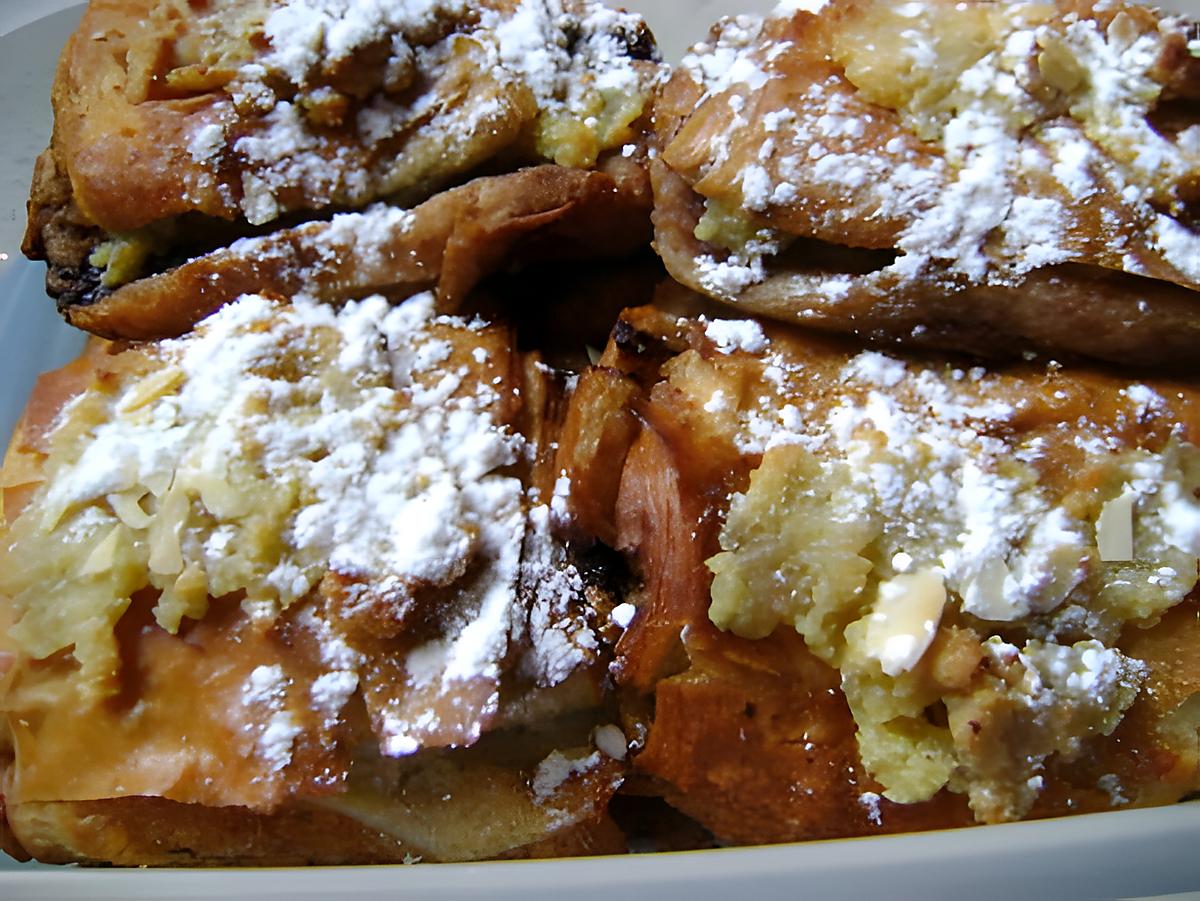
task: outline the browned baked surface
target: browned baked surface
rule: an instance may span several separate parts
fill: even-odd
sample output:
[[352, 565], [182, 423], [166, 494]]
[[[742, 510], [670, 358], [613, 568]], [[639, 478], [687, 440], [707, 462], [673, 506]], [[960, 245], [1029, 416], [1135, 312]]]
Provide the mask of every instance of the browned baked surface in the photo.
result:
[[[439, 861], [619, 851], [624, 839], [604, 813], [625, 765], [593, 745], [593, 731], [608, 718], [599, 698], [608, 653], [599, 641], [600, 619], [611, 605], [601, 571], [580, 571], [550, 531], [551, 447], [563, 406], [561, 383], [533, 357], [520, 354], [508, 329], [435, 314], [430, 296], [393, 311], [380, 298], [337, 311], [247, 297], [176, 344], [120, 346], [94, 341], [83, 359], [40, 380], [1, 471], [4, 490], [2, 638], [0, 638], [0, 794], [4, 795], [5, 844], [39, 858], [125, 864]], [[432, 546], [414, 573], [318, 560], [306, 589], [285, 560], [303, 545], [270, 511], [314, 501], [269, 462], [254, 476], [238, 470], [254, 458], [253, 446], [230, 447], [224, 479], [234, 480], [252, 508], [207, 482], [173, 509], [166, 496], [136, 488], [141, 515], [106, 488], [94, 510], [86, 500], [52, 514], [55, 493], [71, 482], [90, 485], [110, 461], [84, 458], [103, 432], [149, 425], [138, 410], [190, 409], [199, 443], [208, 414], [248, 417], [232, 439], [301, 441], [314, 415], [328, 420], [339, 447], [306, 455], [318, 465], [329, 453], [360, 453], [370, 460], [377, 441], [412, 440], [412, 429], [430, 430], [414, 449], [428, 465], [458, 459], [474, 474], [447, 482], [435, 469], [425, 475], [385, 469], [374, 479], [373, 504], [401, 498], [378, 479], [412, 478], [418, 500], [429, 483], [462, 496], [434, 520], [394, 521], [391, 528], [442, 529], [450, 548]], [[155, 574], [172, 563], [135, 559], [163, 539], [154, 521], [181, 515], [179, 550], [207, 569], [208, 595], [183, 597], [182, 559], [164, 581]], [[292, 399], [267, 421], [240, 407], [237, 392], [248, 383]], [[365, 398], [383, 434], [343, 433], [333, 424]], [[240, 529], [233, 557], [198, 550], [188, 536]], [[106, 538], [86, 524], [122, 508], [133, 527], [116, 518]], [[318, 836], [343, 821], [360, 824], [320, 843]], [[387, 532], [345, 535], [343, 542], [387, 540]], [[242, 588], [217, 590], [223, 578], [249, 579]], [[158, 440], [144, 431], [134, 440], [144, 451]], [[292, 592], [291, 601], [268, 599], [275, 590]]]
[[[640, 19], [603, 12], [591, 3], [569, 3], [565, 13], [580, 39], [575, 60], [546, 59], [540, 82], [499, 41], [499, 31], [517, 7], [507, 0], [478, 4], [444, 4], [423, 18], [364, 8], [351, 9], [341, 32], [320, 13], [279, 3], [97, 1], [91, 5], [64, 52], [53, 91], [56, 111], [55, 154], [72, 183], [76, 203], [92, 222], [109, 232], [125, 232], [187, 212], [264, 222], [287, 210], [358, 206], [376, 197], [400, 194], [420, 198], [522, 139], [517, 158], [553, 160], [558, 150], [567, 164], [585, 165], [632, 134], [623, 130], [641, 111], [636, 106], [586, 127], [582, 108], [592, 98], [568, 97], [568, 80], [587, 93], [601, 77], [618, 75], [633, 98], [642, 88], [640, 63], [654, 51]], [[566, 24], [546, 15], [528, 25], [546, 31], [529, 37], [551, 41]], [[561, 132], [538, 146], [538, 126], [549, 128], [561, 113]], [[586, 114], [600, 116], [605, 100]]]
[[605, 8], [591, 0], [572, 0], [556, 12], [503, 0], [481, 4], [452, 2], [421, 10], [365, 4], [334, 10], [281, 0], [183, 2], [179, 0], [100, 0], [90, 5], [63, 52], [54, 84], [55, 134], [33, 177], [24, 252], [49, 264], [48, 290], [64, 311], [96, 302], [119, 287], [250, 235], [259, 235], [384, 201], [411, 206], [470, 178], [545, 163], [584, 170], [642, 140], [650, 89], [660, 73], [654, 41], [641, 18]]
[[110, 338], [154, 339], [182, 334], [209, 313], [244, 293], [267, 292], [288, 296], [301, 292], [331, 304], [376, 293], [400, 300], [422, 290], [436, 288], [440, 308], [454, 312], [479, 280], [494, 272], [540, 259], [607, 258], [626, 256], [645, 246], [649, 236], [649, 186], [639, 166], [617, 159], [603, 172], [543, 166], [481, 179], [441, 193], [408, 212], [387, 206], [337, 217], [331, 223], [313, 223], [238, 242], [157, 275], [137, 280], [88, 302], [62, 307], [70, 324]]
[[[72, 324], [105, 336], [160, 344], [92, 343], [82, 360], [39, 381], [0, 475], [0, 845], [16, 856], [117, 865], [391, 863], [619, 853], [633, 839], [673, 849], [868, 835], [1173, 802], [1199, 787], [1200, 401], [1189, 368], [1200, 343], [1195, 222], [1197, 72], [1184, 25], [1124, 4], [834, 1], [821, 13], [723, 23], [657, 96], [653, 162], [637, 141], [652, 49], [638, 21], [571, 2], [561, 38], [512, 54], [497, 30], [514, 3], [446, 4], [431, 21], [377, 32], [340, 55], [333, 24], [288, 63], [289, 35], [268, 17], [289, 3], [99, 1], [65, 51], [55, 88], [56, 135], [35, 174], [26, 251], [50, 262], [49, 285]], [[648, 272], [575, 273], [565, 261], [626, 256], [648, 242], [652, 199], [655, 246], [677, 282], [756, 314], [868, 338], [1009, 359], [1031, 349], [1188, 370], [1189, 378], [1136, 380], [1083, 366], [884, 354], [782, 325], [726, 319], [677, 283], [620, 318], [602, 355], [590, 346], [618, 305], [637, 302]], [[414, 201], [468, 176], [550, 159], [557, 162], [473, 179], [405, 210], [384, 205], [297, 225], [384, 196]], [[500, 278], [469, 298], [485, 277], [549, 259], [539, 279]], [[582, 369], [578, 379], [549, 369], [530, 345]], [[528, 62], [550, 47], [552, 91]]]
[[328, 811], [308, 808], [272, 814], [255, 813], [243, 808], [186, 805], [158, 798], [125, 798], [85, 802], [30, 802], [9, 810], [10, 829], [21, 836], [25, 853], [45, 863], [109, 863], [119, 866], [156, 866], [237, 865], [284, 866], [342, 863], [403, 862], [406, 851], [400, 843], [367, 829], [351, 819]]
[[815, 14], [802, 11], [758, 22], [726, 22], [677, 69], [655, 103], [661, 156], [654, 166], [656, 245], [676, 280], [751, 313], [855, 335], [994, 356], [1030, 349], [1077, 353], [1121, 363], [1187, 366], [1200, 344], [1194, 184], [1199, 165], [1192, 108], [1200, 67], [1186, 49], [1189, 25], [1133, 4], [891, 3], [836, 0]]
[[[571, 508], [579, 521], [627, 551], [645, 584], [632, 598], [638, 610], [616, 649], [615, 672], [629, 702], [627, 732], [645, 737], [633, 766], [671, 802], [727, 842], [756, 843], [937, 828], [1016, 816], [1045, 816], [1174, 801], [1195, 789], [1200, 776], [1193, 709], [1200, 668], [1189, 646], [1197, 627], [1194, 557], [1183, 556], [1173, 594], [1159, 603], [1156, 577], [1142, 587], [1141, 614], [1124, 621], [1100, 612], [1090, 626], [1059, 614], [1073, 604], [1103, 612], [1084, 581], [1043, 613], [992, 613], [1006, 622], [982, 619], [949, 587], [941, 625], [913, 668], [886, 682], [898, 699], [924, 684], [929, 726], [953, 736], [958, 780], [927, 799], [887, 797], [888, 775], [864, 760], [860, 744], [871, 727], [870, 685], [883, 678], [872, 659], [826, 647], [810, 607], [835, 595], [842, 567], [888, 568], [876, 550], [860, 550], [875, 563], [837, 556], [840, 521], [824, 507], [813, 507], [812, 532], [803, 537], [804, 489], [783, 488], [774, 507], [759, 507], [753, 559], [742, 578], [759, 578], [742, 603], [792, 589], [797, 622], [730, 635], [713, 624], [730, 610], [718, 606], [713, 571], [739, 547], [728, 535], [731, 500], [744, 497], [766, 461], [778, 461], [802, 435], [818, 436], [830, 411], [846, 418], [866, 399], [854, 379], [887, 358], [783, 328], [681, 318], [647, 307], [625, 313], [599, 366], [584, 375], [576, 395], [580, 419], [568, 417], [559, 462], [572, 478]], [[1120, 452], [1162, 450], [1175, 440], [1193, 442], [1200, 427], [1194, 386], [1181, 382], [1150, 382], [1145, 397], [1113, 375], [1080, 368], [1046, 370], [1027, 365], [950, 377], [958, 361], [908, 357], [883, 370], [892, 388], [875, 387], [900, 405], [910, 383], [948, 386], [928, 413], [903, 406], [938, 440], [955, 441], [981, 432], [1017, 447], [1034, 440], [1039, 483], [1053, 497], [1067, 497], [1082, 484], [1110, 493], [1097, 478]], [[1088, 727], [1072, 750], [1052, 751], [1035, 767], [1039, 790], [1014, 807], [995, 806], [990, 800], [1030, 777], [1004, 760], [1036, 752], [1045, 738], [1004, 701], [980, 688], [996, 670], [976, 643], [989, 634], [1020, 645], [1032, 635], [1068, 646], [1097, 636], [1147, 667], [1131, 705], [1102, 735]], [[953, 501], [925, 518], [886, 520], [885, 529], [927, 537], [956, 516]], [[766, 576], [811, 542], [827, 559], [829, 585], [804, 569], [780, 570], [775, 584]], [[941, 433], [934, 410], [980, 401], [979, 415]], [[861, 600], [849, 600], [835, 622], [847, 623], [870, 611], [877, 582], [867, 581]], [[1119, 578], [1092, 553], [1088, 578]], [[976, 793], [970, 778], [1000, 774], [989, 792]], [[900, 489], [921, 497], [925, 486], [913, 480]], [[1006, 513], [996, 512], [996, 530], [1013, 527]], [[1111, 441], [1111, 448], [1095, 458], [1095, 439]], [[862, 522], [873, 516], [868, 493]]]
[[[44, 863], [100, 863], [118, 866], [283, 866], [388, 864], [432, 862], [394, 838], [368, 828], [349, 817], [318, 808], [302, 807], [264, 815], [241, 808], [220, 808], [181, 804], [156, 798], [127, 798], [88, 802], [57, 802], [24, 804], [11, 812], [11, 830], [25, 837], [25, 846], [5, 847], [11, 854], [22, 851]], [[511, 850], [502, 859], [584, 856], [624, 852], [624, 835], [606, 818], [597, 818], [533, 844]]]

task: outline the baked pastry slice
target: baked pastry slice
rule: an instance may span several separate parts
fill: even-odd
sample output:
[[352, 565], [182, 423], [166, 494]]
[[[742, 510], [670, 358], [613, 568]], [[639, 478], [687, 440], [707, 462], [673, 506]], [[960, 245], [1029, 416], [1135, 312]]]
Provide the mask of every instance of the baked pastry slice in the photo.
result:
[[635, 140], [650, 90], [660, 71], [652, 38], [639, 17], [610, 10], [591, 0], [491, 0], [482, 4], [448, 0], [422, 4], [314, 3], [303, 0], [204, 0], [98, 0], [90, 5], [61, 58], [54, 88], [55, 128], [50, 148], [37, 163], [25, 252], [50, 264], [48, 288], [66, 306], [88, 303], [122, 284], [243, 236], [387, 199], [409, 206], [472, 176], [546, 162], [584, 169]]
[[896, 341], [995, 356], [1031, 349], [1098, 357], [1116, 362], [1187, 367], [1200, 345], [1200, 234], [1195, 230], [1200, 133], [1193, 102], [1200, 88], [1200, 64], [1189, 49], [1194, 26], [1133, 3], [1051, 3], [830, 0], [818, 11], [725, 21], [687, 57], [655, 103], [660, 156], [654, 167], [656, 245], [675, 279], [748, 312], [891, 343]]
[[1197, 563], [1200, 552], [1200, 399], [1193, 384], [1163, 380], [1140, 382], [1091, 369], [1027, 364], [985, 370], [954, 358], [884, 355], [782, 326], [682, 316], [648, 306], [624, 314], [599, 364], [582, 376], [560, 443], [558, 465], [570, 487], [565, 502], [578, 527], [625, 551], [643, 584], [618, 615], [628, 626], [617, 646], [614, 673], [626, 705], [626, 730], [639, 744], [632, 764], [639, 777], [726, 842], [755, 843], [933, 828], [1175, 801], [1200, 786], [1196, 707], [1199, 688]]
[[543, 165], [503, 175], [479, 178], [438, 194], [410, 210], [384, 204], [252, 238], [247, 238], [93, 297], [89, 302], [60, 306], [70, 324], [108, 338], [154, 339], [181, 335], [208, 314], [245, 293], [264, 291], [297, 294], [332, 304], [374, 293], [398, 300], [432, 287], [439, 311], [456, 312], [479, 281], [495, 273], [546, 260], [610, 260], [633, 254], [649, 241], [650, 186], [644, 170], [635, 162], [615, 157], [599, 171]]
[[438, 315], [426, 293], [394, 307], [378, 296], [333, 307], [247, 294], [178, 340], [124, 347], [95, 342], [84, 359], [41, 382], [4, 465], [4, 525], [0, 557], [4, 675], [0, 683], [2, 790], [10, 840], [39, 858], [128, 864], [452, 860], [621, 850], [623, 842], [605, 809], [623, 774], [624, 741], [594, 743], [592, 735], [610, 719], [601, 706], [607, 597], [596, 566], [578, 566], [555, 532], [550, 446], [562, 409], [562, 382], [532, 357], [516, 352], [510, 329]]

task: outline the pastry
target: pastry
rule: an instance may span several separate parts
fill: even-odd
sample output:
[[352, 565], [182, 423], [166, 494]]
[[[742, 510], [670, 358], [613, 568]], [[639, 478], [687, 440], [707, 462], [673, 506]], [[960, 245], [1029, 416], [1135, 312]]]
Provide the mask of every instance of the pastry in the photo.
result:
[[240, 241], [99, 295], [90, 302], [64, 306], [62, 310], [70, 324], [109, 338], [154, 339], [182, 335], [207, 314], [243, 294], [266, 291], [290, 295], [296, 293], [331, 304], [377, 292], [398, 300], [423, 289], [435, 288], [439, 310], [456, 311], [479, 280], [511, 266], [549, 259], [611, 259], [626, 256], [644, 246], [649, 237], [649, 184], [642, 168], [619, 157], [606, 165], [604, 172], [545, 165], [476, 180], [440, 193], [411, 210], [384, 204]]
[[704, 319], [647, 307], [624, 313], [599, 364], [582, 376], [562, 434], [558, 461], [573, 522], [625, 552], [642, 586], [627, 596], [613, 671], [626, 705], [625, 733], [635, 737], [634, 772], [726, 843], [760, 843], [942, 827], [1175, 801], [1200, 787], [1195, 711], [1199, 692], [1197, 568], [1200, 551], [1200, 397], [1187, 381], [1140, 381], [1090, 368], [1027, 363], [987, 369], [958, 358], [895, 356], [757, 320]]
[[473, 176], [544, 162], [585, 169], [636, 140], [649, 92], [659, 73], [654, 42], [641, 19], [586, 0], [491, 0], [483, 4], [449, 0], [413, 5], [301, 0], [205, 0], [95, 0], [63, 52], [54, 86], [55, 129], [50, 147], [36, 165], [25, 252], [49, 263], [48, 288], [65, 310], [95, 302], [114, 289], [246, 236], [386, 200], [408, 207]]
[[56, 133], [35, 174], [27, 248], [50, 262], [48, 285], [70, 323], [95, 335], [80, 360], [40, 379], [0, 470], [0, 847], [44, 861], [130, 866], [468, 861], [758, 844], [953, 827], [1175, 802], [1200, 789], [1200, 402], [1191, 355], [1198, 350], [1196, 48], [1182, 22], [1122, 2], [787, 2], [768, 19], [728, 19], [665, 80], [641, 20], [583, 0], [166, 2], [95, 0], [63, 56], [55, 88]]
[[1189, 24], [1130, 3], [1054, 3], [831, 0], [818, 10], [726, 20], [676, 70], [654, 105], [660, 153], [654, 165], [656, 246], [676, 280], [751, 313], [860, 336], [883, 344], [908, 343], [999, 357], [1032, 350], [1097, 357], [1117, 363], [1188, 367], [1200, 346], [1200, 237], [1195, 228], [1200, 131], [1191, 103], [1200, 88], [1200, 64], [1189, 51]]
[[[606, 802], [623, 778], [625, 743], [602, 709], [604, 611], [610, 606], [600, 567], [575, 560], [555, 532], [548, 450], [561, 408], [561, 386], [548, 370], [515, 350], [509, 329], [438, 315], [428, 292], [393, 308], [381, 296], [350, 302], [341, 308], [244, 295], [177, 340], [125, 348], [96, 341], [84, 359], [40, 382], [4, 466], [3, 598], [3, 797], [12, 840], [41, 859], [153, 863], [450, 860], [613, 849], [618, 832], [606, 816]], [[347, 829], [343, 843], [324, 845], [319, 835]]]

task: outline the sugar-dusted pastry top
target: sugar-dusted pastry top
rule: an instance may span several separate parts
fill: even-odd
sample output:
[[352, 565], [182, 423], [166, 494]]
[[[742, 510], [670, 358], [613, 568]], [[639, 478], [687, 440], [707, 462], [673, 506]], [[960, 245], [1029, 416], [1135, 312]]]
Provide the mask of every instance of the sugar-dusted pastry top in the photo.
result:
[[[1200, 412], [1193, 363], [1200, 346], [1196, 222], [1200, 53], [1187, 24], [1126, 3], [838, 0], [784, 3], [770, 18], [725, 20], [665, 83], [641, 20], [585, 0], [163, 0], [95, 0], [59, 66], [56, 134], [35, 175], [29, 234], [70, 323], [129, 344], [93, 343], [83, 359], [41, 381], [0, 473], [0, 840], [54, 860], [288, 863], [287, 836], [301, 861], [459, 860], [622, 849], [622, 828], [662, 801], [686, 815], [687, 846], [863, 835], [1172, 802], [1200, 788]], [[628, 256], [647, 243], [651, 200], [656, 248], [671, 275], [653, 305], [622, 312], [602, 354], [592, 326], [638, 295], [650, 267], [575, 272], [571, 260]], [[1185, 368], [1183, 380], [1090, 369], [1075, 356]], [[315, 847], [320, 829], [365, 832], [364, 844]], [[769, 319], [725, 318], [692, 290]], [[593, 360], [575, 375], [543, 365], [545, 359]], [[797, 330], [796, 322], [855, 334], [853, 341]]]
[[[508, 328], [436, 315], [429, 294], [392, 308], [378, 296], [335, 309], [298, 298], [292, 304], [248, 294], [181, 339], [119, 351], [102, 347], [44, 390], [69, 402], [38, 429], [25, 429], [6, 462], [0, 581], [11, 669], [0, 684], [0, 700], [16, 757], [3, 787], [7, 805], [142, 796], [270, 811], [288, 798], [338, 795], [340, 811], [396, 819], [399, 794], [345, 783], [354, 757], [360, 780], [379, 754], [378, 779], [402, 778], [385, 762], [426, 750], [470, 746], [499, 727], [595, 708], [604, 664], [594, 608], [603, 602], [554, 536], [548, 487], [537, 487], [536, 459], [553, 426], [547, 407], [556, 390], [544, 371], [515, 353]], [[533, 836], [478, 852], [489, 857], [602, 812], [587, 794], [529, 826]], [[611, 759], [586, 750], [567, 761], [588, 758], [542, 792], [549, 799], [559, 784], [596, 771], [595, 792], [611, 792], [620, 781]], [[89, 766], [74, 765], [87, 746]]]
[[[845, 798], [873, 791], [889, 822], [955, 823], [951, 795], [965, 795], [976, 819], [989, 822], [1055, 812], [1178, 798], [1200, 780], [1185, 702], [1200, 690], [1195, 655], [1179, 659], [1172, 643], [1194, 617], [1200, 535], [1200, 400], [1191, 384], [1162, 380], [1146, 383], [1076, 367], [1022, 365], [989, 370], [953, 359], [890, 356], [747, 320], [682, 320], [648, 308], [625, 313], [598, 371], [583, 378], [579, 393], [637, 410], [641, 424], [624, 437], [624, 467], [610, 512], [618, 546], [630, 550], [646, 584], [616, 656], [619, 681], [656, 694], [656, 715], [637, 766], [678, 786], [669, 798], [734, 841], [756, 840], [749, 823], [776, 809], [777, 827], [762, 826], [757, 839], [869, 832], [874, 821]], [[741, 729], [782, 731], [776, 742], [796, 742], [789, 721], [804, 720], [803, 754], [769, 741], [727, 753], [694, 745], [743, 691], [748, 712], [736, 715]], [[598, 515], [586, 505], [612, 491], [603, 468], [575, 470], [568, 502], [580, 517]], [[762, 772], [778, 765], [775, 788], [787, 778], [812, 790], [792, 801], [768, 800]], [[823, 680], [846, 701], [823, 699]], [[711, 787], [702, 773], [726, 773]], [[792, 705], [796, 713], [756, 713]]]
[[629, 142], [656, 72], [653, 43], [640, 18], [604, 8], [591, 0], [496, 0], [482, 4], [453, 0], [422, 0], [383, 4], [350, 0], [259, 0], [255, 2], [103, 0], [91, 4], [64, 54], [55, 88], [56, 124], [54, 150], [71, 181], [75, 201], [92, 222], [111, 233], [123, 233], [191, 211], [260, 225], [290, 211], [358, 206], [389, 194], [418, 199], [503, 152], [518, 160], [590, 166], [601, 151]]
[[[1143, 384], [1129, 385], [1107, 411], [1117, 421], [1041, 421], [1017, 395], [1020, 383], [946, 367], [915, 367], [869, 351], [845, 361], [825, 408], [768, 401], [784, 417], [799, 416], [800, 424], [775, 426], [747, 491], [734, 495], [720, 538], [722, 553], [707, 561], [715, 576], [710, 616], [717, 625], [749, 638], [764, 637], [780, 625], [794, 626], [817, 656], [836, 665], [858, 727], [863, 763], [893, 801], [926, 801], [944, 786], [969, 794], [975, 814], [984, 822], [1023, 816], [1041, 791], [1043, 763], [1050, 754], [1075, 755], [1085, 737], [1110, 734], [1147, 679], [1145, 667], [1115, 646], [1125, 625], [1153, 622], [1193, 592], [1200, 553], [1200, 451], [1193, 443], [1200, 418], [1190, 402], [1169, 402]], [[1153, 441], [1121, 441], [1122, 424], [1140, 419], [1158, 433]], [[929, 723], [925, 708], [945, 704], [947, 723]], [[1071, 386], [1057, 389], [1064, 409], [1072, 405]]]
[[[1200, 83], [1200, 62], [1192, 56], [1188, 23], [1133, 4], [832, 0], [818, 10], [725, 20], [708, 43], [695, 47], [655, 103], [656, 126], [662, 146], [657, 188], [658, 245], [676, 279], [752, 311], [827, 327], [982, 351], [996, 332], [1034, 346], [1090, 351], [1071, 331], [1090, 324], [1091, 354], [1115, 359], [1187, 358], [1198, 346], [1200, 323], [1194, 291], [1200, 288], [1200, 237], [1194, 228], [1200, 130], [1190, 105]], [[1122, 337], [1114, 319], [1143, 340]], [[1074, 311], [1092, 297], [1091, 317]]]

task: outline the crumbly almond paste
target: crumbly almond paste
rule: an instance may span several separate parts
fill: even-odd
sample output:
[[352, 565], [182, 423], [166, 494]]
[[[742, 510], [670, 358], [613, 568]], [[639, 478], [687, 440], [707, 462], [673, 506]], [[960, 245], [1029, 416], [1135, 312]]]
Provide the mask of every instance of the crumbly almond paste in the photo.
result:
[[[1114, 446], [1080, 422], [1075, 443], [1084, 458], [1067, 485], [1041, 477], [1042, 440], [1009, 426], [1018, 411], [994, 398], [989, 373], [911, 365], [875, 351], [853, 356], [839, 375], [845, 391], [831, 406], [798, 408], [778, 401], [737, 415], [744, 449], [764, 454], [746, 492], [734, 495], [719, 539], [723, 551], [707, 562], [714, 575], [710, 616], [715, 624], [751, 640], [793, 626], [817, 655], [837, 668], [855, 720], [863, 762], [893, 801], [916, 803], [945, 787], [967, 794], [978, 818], [990, 821], [1019, 818], [1039, 794], [1043, 764], [1054, 753], [1070, 758], [1089, 735], [1111, 733], [1137, 694], [1146, 669], [1115, 646], [1124, 625], [1150, 623], [1194, 590], [1200, 553], [1200, 450], [1174, 436], [1158, 452]], [[763, 375], [787, 398], [791, 381], [803, 378], [803, 364], [768, 353]], [[1127, 387], [1124, 399], [1143, 416], [1162, 400], [1143, 384]], [[927, 715], [940, 704], [943, 717]]]
[[[35, 659], [71, 649], [85, 679], [99, 695], [111, 690], [117, 666], [113, 628], [136, 592], [148, 588], [161, 592], [154, 609], [158, 624], [174, 633], [184, 617], [201, 618], [211, 598], [240, 594], [250, 615], [267, 618], [311, 593], [330, 572], [360, 601], [400, 602], [417, 591], [453, 585], [471, 568], [481, 592], [471, 618], [432, 648], [412, 652], [442, 679], [462, 678], [496, 669], [508, 645], [526, 522], [523, 484], [502, 471], [518, 457], [523, 441], [498, 418], [501, 378], [489, 362], [489, 340], [501, 353], [506, 345], [480, 324], [435, 315], [428, 293], [394, 308], [378, 296], [336, 309], [298, 299], [291, 305], [250, 294], [214, 314], [191, 335], [122, 355], [137, 370], [101, 380], [64, 409], [51, 436], [44, 483], [23, 513], [9, 524], [0, 556], [0, 592], [13, 599], [18, 618], [10, 636]], [[353, 660], [330, 661], [331, 676], [313, 690], [332, 711], [352, 692]]]
[[[699, 104], [727, 103], [731, 122], [713, 140], [703, 175], [738, 160], [739, 205], [709, 197], [695, 237], [726, 249], [729, 254], [702, 253], [695, 262], [704, 289], [729, 299], [767, 277], [766, 260], [786, 247], [788, 237], [754, 216], [803, 202], [813, 190], [843, 192], [879, 217], [907, 222], [895, 245], [900, 255], [879, 276], [906, 281], [941, 273], [955, 283], [1013, 285], [1033, 269], [1068, 262], [1103, 246], [1108, 268], [1192, 283], [1200, 273], [1200, 238], [1184, 224], [1190, 184], [1200, 166], [1200, 129], [1195, 124], [1176, 133], [1156, 127], [1152, 114], [1164, 93], [1163, 71], [1181, 27], [1180, 19], [1120, 11], [1104, 25], [1100, 3], [1092, 18], [1053, 3], [877, 3], [839, 10], [829, 33], [829, 60], [842, 71], [808, 86], [790, 105], [752, 121], [753, 98], [770, 80], [789, 77], [782, 61], [795, 51], [776, 20], [742, 16], [724, 21], [711, 42], [695, 46], [682, 67], [704, 91]], [[891, 110], [898, 113], [908, 135], [875, 145], [863, 137]], [[754, 127], [766, 136], [752, 158], [737, 155], [737, 136]], [[809, 287], [834, 296], [847, 289], [848, 279], [825, 278]], [[847, 87], [873, 107], [847, 104]], [[791, 16], [794, 4], [782, 4], [776, 15]]]

